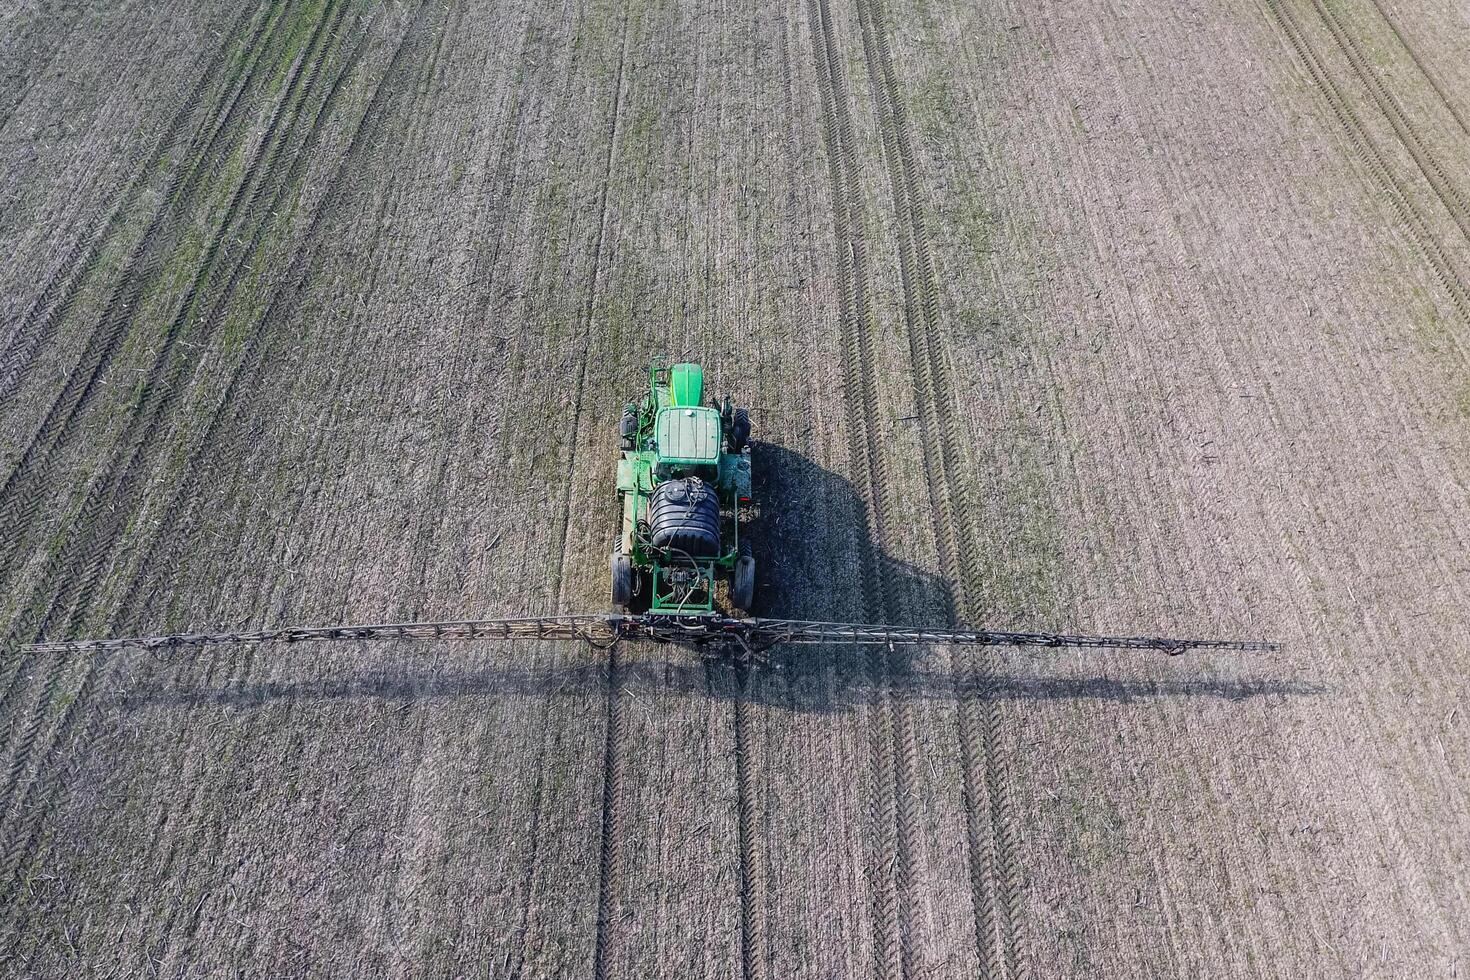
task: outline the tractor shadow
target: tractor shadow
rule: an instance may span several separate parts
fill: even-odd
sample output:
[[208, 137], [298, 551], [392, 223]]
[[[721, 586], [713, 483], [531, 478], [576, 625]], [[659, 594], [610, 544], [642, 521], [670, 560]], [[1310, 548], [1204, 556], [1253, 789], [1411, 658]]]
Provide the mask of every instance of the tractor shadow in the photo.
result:
[[[864, 647], [848, 644], [779, 647], [750, 662], [737, 662], [727, 654], [634, 642], [618, 651], [615, 683], [631, 696], [736, 699], [794, 712], [836, 713], [891, 699], [952, 701], [965, 698], [1041, 701], [1088, 699], [1117, 702], [1184, 697], [1232, 700], [1323, 693], [1321, 686], [1249, 675], [1260, 669], [1245, 661], [1227, 661], [1230, 678], [1219, 678], [1220, 658], [1171, 660], [1172, 677], [1138, 680], [1102, 676], [1118, 655], [1100, 651], [1097, 677], [1047, 677], [1030, 665], [1034, 658], [1058, 656], [1053, 651], [1013, 652], [992, 648]], [[756, 614], [762, 617], [945, 627], [953, 622], [954, 599], [948, 584], [940, 577], [882, 552], [871, 533], [864, 500], [849, 480], [786, 448], [759, 442], [754, 448], [755, 492], [761, 508], [752, 525], [758, 572]], [[413, 700], [470, 696], [517, 697], [594, 697], [605, 691], [609, 676], [607, 654], [591, 653], [574, 659], [513, 643], [495, 648], [516, 658], [484, 667], [465, 666], [450, 645], [407, 655], [428, 661], [422, 669], [405, 668], [405, 656], [394, 651], [392, 666], [351, 668], [344, 677], [243, 683], [226, 689], [136, 686], [122, 698], [128, 708], [184, 703], [248, 707], [282, 699], [330, 700], [376, 698]], [[362, 649], [363, 660], [383, 661], [383, 653]], [[902, 501], [889, 501], [890, 511], [903, 519]]]
[[[671, 690], [733, 698], [798, 712], [840, 712], [891, 699], [952, 701], [967, 698], [1038, 701], [1086, 699], [1123, 702], [1166, 697], [1200, 697], [1238, 701], [1263, 696], [1321, 694], [1324, 688], [1298, 682], [1244, 675], [1253, 665], [1235, 660], [1229, 678], [1205, 675], [1199, 657], [1172, 660], [1179, 677], [1137, 680], [1100, 676], [1046, 677], [1028, 665], [1058, 654], [1048, 650], [1015, 651], [1002, 648], [954, 647], [950, 656], [940, 649], [909, 646], [883, 647], [836, 644], [783, 646], [748, 664], [708, 657], [702, 665], [693, 651], [653, 661], [634, 659], [619, 673], [620, 683], [632, 689]], [[762, 509], [752, 531], [759, 579], [755, 615], [771, 618], [944, 627], [956, 625], [955, 599], [949, 581], [886, 552], [873, 532], [864, 499], [850, 480], [781, 445], [757, 442], [753, 451], [756, 497]], [[896, 524], [922, 517], [898, 499], [886, 502]], [[1120, 654], [1094, 650], [1094, 657], [1116, 659]], [[1137, 651], [1122, 656], [1163, 657]]]

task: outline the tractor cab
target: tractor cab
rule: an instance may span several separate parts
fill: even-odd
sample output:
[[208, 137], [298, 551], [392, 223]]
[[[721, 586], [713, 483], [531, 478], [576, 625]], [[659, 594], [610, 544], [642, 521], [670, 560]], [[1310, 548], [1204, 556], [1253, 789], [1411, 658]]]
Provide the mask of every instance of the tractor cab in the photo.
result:
[[654, 473], [656, 481], [697, 477], [711, 484], [717, 483], [723, 434], [720, 413], [715, 409], [704, 407], [674, 406], [660, 409], [655, 418], [653, 448], [657, 456]]

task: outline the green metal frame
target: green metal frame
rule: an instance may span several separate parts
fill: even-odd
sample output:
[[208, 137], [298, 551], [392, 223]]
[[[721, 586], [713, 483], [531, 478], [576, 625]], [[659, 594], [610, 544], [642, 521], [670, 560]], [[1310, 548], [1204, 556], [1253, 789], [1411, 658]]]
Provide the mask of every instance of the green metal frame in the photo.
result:
[[651, 586], [650, 612], [661, 613], [693, 614], [714, 612], [714, 561], [697, 562], [691, 567], [684, 565], [698, 577], [699, 585], [682, 588], [677, 585], [670, 585], [666, 577], [668, 573], [681, 570], [653, 563], [650, 576]]

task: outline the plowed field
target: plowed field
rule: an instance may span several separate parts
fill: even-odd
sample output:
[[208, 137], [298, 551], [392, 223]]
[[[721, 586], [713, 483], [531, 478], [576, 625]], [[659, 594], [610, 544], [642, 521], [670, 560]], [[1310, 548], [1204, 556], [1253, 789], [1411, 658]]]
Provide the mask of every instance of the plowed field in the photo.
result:
[[[1265, 0], [1261, 3], [888, 0], [533, 2], [73, 2], [0, 9], [0, 952], [0, 972], [19, 977], [1141, 977], [1453, 977], [1470, 947], [1470, 558], [1470, 19], [1447, 0]], [[603, 610], [616, 514], [617, 415], [654, 358], [697, 360], [755, 419], [760, 613], [825, 620], [1266, 637], [1287, 645], [1281, 656], [823, 649], [744, 666], [665, 647], [415, 641], [218, 647], [176, 654], [27, 655], [35, 639]]]

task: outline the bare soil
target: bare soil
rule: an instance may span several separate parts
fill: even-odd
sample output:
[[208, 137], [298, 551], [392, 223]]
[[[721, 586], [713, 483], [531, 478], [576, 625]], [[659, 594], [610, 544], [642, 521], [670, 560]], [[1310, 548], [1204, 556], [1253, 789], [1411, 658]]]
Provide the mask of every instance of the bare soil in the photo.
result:
[[[803, 0], [797, 4], [176, 2], [16, 4], [0, 18], [0, 667], [0, 972], [13, 976], [804, 977], [1457, 977], [1470, 944], [1470, 725], [1464, 690], [1470, 535], [1470, 73], [1466, 14], [1443, 0], [1270, 0], [1254, 5], [913, 0]], [[932, 650], [786, 652], [749, 667], [653, 646], [418, 642], [214, 648], [185, 655], [27, 656], [34, 639], [604, 609], [618, 412], [653, 357], [693, 358], [756, 419], [761, 613], [818, 619], [1272, 637], [1287, 647], [1273, 658]]]

